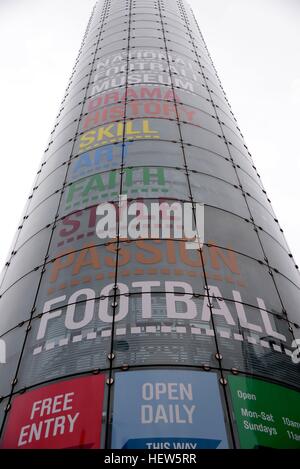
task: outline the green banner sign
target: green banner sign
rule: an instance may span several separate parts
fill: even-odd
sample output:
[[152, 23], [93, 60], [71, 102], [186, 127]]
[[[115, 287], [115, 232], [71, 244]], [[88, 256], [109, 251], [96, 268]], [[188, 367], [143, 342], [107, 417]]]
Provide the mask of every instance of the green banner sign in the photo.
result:
[[233, 408], [240, 440], [240, 448], [257, 448], [261, 447], [276, 448], [300, 448], [300, 393], [281, 386], [273, 384], [260, 380], [236, 376], [229, 376], [228, 380], [229, 382], [233, 405]]

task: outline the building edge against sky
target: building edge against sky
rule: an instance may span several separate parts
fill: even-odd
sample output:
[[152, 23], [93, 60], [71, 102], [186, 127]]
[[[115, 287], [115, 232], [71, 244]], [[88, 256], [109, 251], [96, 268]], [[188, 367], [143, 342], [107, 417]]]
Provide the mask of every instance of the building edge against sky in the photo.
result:
[[[299, 368], [298, 357], [300, 284], [298, 271], [214, 67], [190, 6], [182, 0], [108, 0], [98, 2], [93, 10], [71, 78], [13, 245], [11, 255], [2, 274], [0, 290], [0, 339], [6, 354], [6, 364], [0, 364], [0, 415], [2, 448], [146, 448], [152, 449], [195, 448], [300, 448]], [[197, 203], [205, 203], [205, 242], [202, 249], [187, 251], [185, 240], [161, 239], [124, 240], [119, 234], [109, 241], [99, 239], [96, 232], [97, 206], [104, 201], [118, 203], [119, 194], [127, 195], [129, 201]]]

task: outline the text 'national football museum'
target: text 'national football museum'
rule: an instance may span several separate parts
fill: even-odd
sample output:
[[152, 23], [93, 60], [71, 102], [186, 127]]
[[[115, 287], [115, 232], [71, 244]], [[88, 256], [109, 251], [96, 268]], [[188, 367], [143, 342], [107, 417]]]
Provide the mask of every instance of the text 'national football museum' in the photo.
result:
[[1, 279], [0, 298], [0, 396], [1, 448], [215, 449], [234, 448], [300, 448], [300, 350], [300, 276], [225, 94], [190, 6], [183, 0], [100, 0], [94, 7], [68, 87]]

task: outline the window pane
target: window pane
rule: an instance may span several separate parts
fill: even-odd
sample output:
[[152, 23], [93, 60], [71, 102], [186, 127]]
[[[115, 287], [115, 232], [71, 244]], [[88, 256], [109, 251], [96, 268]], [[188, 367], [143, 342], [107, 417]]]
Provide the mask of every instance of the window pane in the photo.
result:
[[210, 334], [212, 323], [201, 319], [205, 299], [198, 299], [189, 297], [189, 306], [183, 301], [188, 299], [177, 295], [175, 302], [175, 309], [171, 308], [171, 300], [172, 294], [151, 294], [151, 318], [145, 317], [146, 311], [147, 298], [142, 295], [130, 295], [128, 299], [117, 297], [117, 303], [127, 305], [130, 312], [120, 321], [116, 315], [115, 332], [113, 340], [113, 348], [116, 357], [113, 366], [121, 366], [126, 363], [130, 366], [164, 364], [182, 364], [199, 366], [205, 364], [213, 366], [217, 366], [215, 355], [216, 351], [215, 340]]
[[41, 274], [41, 268], [37, 271], [32, 272], [25, 276], [3, 294], [0, 300], [1, 313], [0, 336], [4, 334], [9, 330], [15, 327], [23, 321], [29, 320], [37, 291]]
[[5, 342], [6, 350], [6, 362], [4, 367], [3, 363], [0, 368], [0, 396], [6, 396], [10, 393], [12, 384], [17, 368], [18, 363], [23, 345], [25, 339], [27, 324], [26, 322], [22, 327], [17, 327], [0, 338]]

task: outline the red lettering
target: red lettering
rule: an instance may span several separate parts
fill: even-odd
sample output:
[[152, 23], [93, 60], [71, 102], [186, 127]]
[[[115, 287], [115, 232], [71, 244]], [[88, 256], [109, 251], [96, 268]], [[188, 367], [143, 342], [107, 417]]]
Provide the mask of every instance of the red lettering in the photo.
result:
[[79, 217], [82, 213], [82, 211], [80, 211], [69, 215], [62, 220], [63, 225], [70, 226], [72, 227], [68, 229], [64, 228], [60, 229], [59, 235], [63, 237], [72, 235], [74, 233], [79, 229], [80, 225], [80, 220], [76, 220], [72, 217]]
[[85, 130], [88, 128], [96, 126], [100, 124], [101, 123], [100, 118], [100, 112], [98, 111], [94, 113], [89, 115], [84, 119], [83, 126], [83, 130]]
[[139, 116], [140, 115], [139, 108], [139, 103], [140, 105], [139, 101], [132, 101], [131, 103], [130, 101], [130, 106], [131, 112], [133, 117]]
[[125, 114], [125, 107], [122, 105], [118, 106], [115, 106], [110, 109], [110, 118], [113, 119], [124, 118]]
[[138, 99], [138, 95], [134, 89], [130, 87], [128, 87], [127, 95], [127, 99]]
[[150, 102], [152, 101], [144, 103], [144, 107], [145, 113], [147, 116], [156, 115], [160, 115], [161, 111], [161, 107], [160, 102]]
[[90, 101], [89, 100], [88, 108], [88, 112], [93, 111], [99, 107], [101, 105], [102, 101], [102, 97], [100, 96], [98, 97], [97, 98]]
[[175, 104], [171, 103], [164, 103], [163, 106], [163, 115], [167, 117], [176, 117], [176, 111]]
[[90, 228], [94, 228], [96, 225], [97, 218], [96, 217], [97, 206], [93, 206], [89, 208], [90, 212], [89, 221], [88, 227]]
[[104, 101], [104, 105], [110, 104], [112, 101], [112, 103], [116, 103], [120, 100], [120, 96], [118, 91], [114, 91], [116, 92], [112, 92], [106, 95], [105, 94]]
[[165, 94], [163, 98], [164, 100], [173, 101], [174, 101], [174, 97], [175, 98], [177, 102], [181, 100], [176, 96], [176, 95], [170, 88]]
[[142, 87], [141, 90], [141, 99], [149, 98], [154, 99], [161, 99], [161, 92], [160, 88], [157, 87], [153, 88], [146, 87]]

